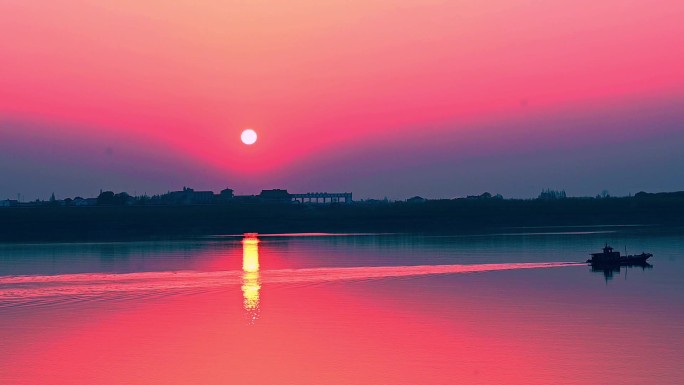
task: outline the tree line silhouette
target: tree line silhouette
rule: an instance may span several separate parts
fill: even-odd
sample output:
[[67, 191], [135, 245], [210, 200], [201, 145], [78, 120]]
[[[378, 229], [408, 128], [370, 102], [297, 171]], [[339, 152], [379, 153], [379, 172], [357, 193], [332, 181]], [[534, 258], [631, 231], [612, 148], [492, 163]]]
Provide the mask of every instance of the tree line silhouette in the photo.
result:
[[580, 198], [563, 197], [557, 191], [550, 200], [547, 194], [536, 199], [504, 199], [485, 194], [471, 198], [425, 200], [420, 203], [382, 201], [324, 204], [269, 204], [252, 201], [205, 205], [126, 205], [128, 194], [104, 192], [98, 197], [98, 204], [90, 207], [71, 207], [47, 205], [28, 208], [0, 208], [0, 241], [98, 240], [171, 238], [215, 234], [238, 234], [246, 232], [397, 232], [464, 233], [534, 226], [621, 225], [643, 224], [667, 226], [684, 225], [684, 192], [654, 194], [642, 192], [630, 197]]

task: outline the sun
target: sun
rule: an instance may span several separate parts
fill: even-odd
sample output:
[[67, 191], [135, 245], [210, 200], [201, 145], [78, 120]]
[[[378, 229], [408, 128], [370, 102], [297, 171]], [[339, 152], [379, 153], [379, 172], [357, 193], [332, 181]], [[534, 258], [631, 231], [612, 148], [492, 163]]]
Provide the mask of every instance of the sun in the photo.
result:
[[245, 129], [241, 134], [241, 140], [244, 144], [249, 145], [250, 145], [254, 144], [257, 140], [257, 134], [254, 130], [250, 129]]

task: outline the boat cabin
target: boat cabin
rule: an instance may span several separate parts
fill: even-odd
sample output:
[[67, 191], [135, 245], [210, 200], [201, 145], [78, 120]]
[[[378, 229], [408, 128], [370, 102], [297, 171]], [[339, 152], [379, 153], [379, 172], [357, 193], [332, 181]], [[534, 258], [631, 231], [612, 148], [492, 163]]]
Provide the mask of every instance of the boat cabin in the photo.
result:
[[620, 256], [620, 252], [618, 251], [613, 251], [614, 249], [606, 244], [604, 248], [602, 253], [594, 253], [590, 254], [594, 257], [605, 258], [619, 258]]

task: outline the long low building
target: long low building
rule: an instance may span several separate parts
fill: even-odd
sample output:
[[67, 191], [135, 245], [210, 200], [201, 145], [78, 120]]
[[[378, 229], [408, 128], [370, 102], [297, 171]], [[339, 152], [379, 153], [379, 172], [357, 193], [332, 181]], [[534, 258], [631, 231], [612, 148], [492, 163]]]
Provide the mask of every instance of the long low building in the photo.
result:
[[296, 202], [307, 203], [335, 203], [343, 201], [346, 203], [350, 203], [353, 201], [352, 197], [352, 193], [338, 193], [316, 192], [311, 193], [297, 194], [291, 194], [291, 199]]
[[260, 202], [269, 203], [317, 203], [321, 204], [330, 203], [336, 203], [341, 202], [348, 203], [352, 203], [352, 193], [338, 193], [316, 192], [312, 192], [300, 194], [292, 194], [283, 189], [273, 189], [269, 190], [262, 190], [258, 197], [257, 197]]

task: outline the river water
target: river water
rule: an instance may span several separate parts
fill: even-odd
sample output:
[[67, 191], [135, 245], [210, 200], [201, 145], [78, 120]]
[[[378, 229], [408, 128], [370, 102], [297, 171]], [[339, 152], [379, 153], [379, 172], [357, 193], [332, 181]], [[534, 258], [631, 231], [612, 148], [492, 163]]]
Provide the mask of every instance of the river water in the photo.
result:
[[[495, 234], [455, 235], [368, 234], [259, 234], [214, 236], [182, 241], [13, 245], [0, 246], [0, 384], [458, 384], [681, 384], [684, 377], [684, 233], [674, 228], [605, 226], [601, 227], [507, 229]], [[650, 265], [596, 271], [582, 262], [607, 242], [628, 253], [652, 252]]]

